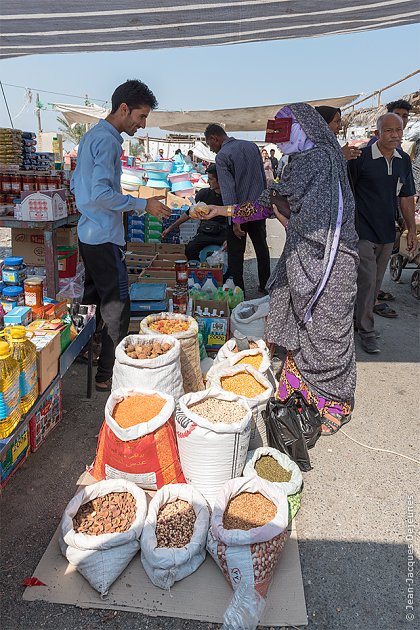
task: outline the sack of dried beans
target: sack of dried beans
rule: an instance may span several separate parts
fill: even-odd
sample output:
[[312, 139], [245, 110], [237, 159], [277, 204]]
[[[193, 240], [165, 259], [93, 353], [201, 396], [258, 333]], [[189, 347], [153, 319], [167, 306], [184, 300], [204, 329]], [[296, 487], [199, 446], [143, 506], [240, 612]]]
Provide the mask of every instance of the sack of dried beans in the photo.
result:
[[249, 448], [250, 450], [267, 445], [267, 441], [266, 426], [262, 415], [273, 392], [273, 386], [265, 376], [250, 365], [239, 365], [231, 367], [223, 364], [219, 364], [211, 369], [207, 376], [207, 385], [211, 387], [215, 387], [224, 391], [232, 392], [246, 400], [253, 412], [253, 418]]
[[67, 559], [103, 597], [107, 595], [110, 587], [128, 565], [140, 548], [140, 539], [147, 513], [147, 501], [144, 491], [131, 482], [123, 479], [112, 479], [87, 486], [81, 489], [67, 505], [59, 527], [59, 544], [61, 552]]
[[176, 432], [181, 466], [187, 482], [195, 486], [212, 506], [221, 487], [230, 479], [241, 475], [246, 459], [250, 437], [252, 412], [246, 401], [234, 394], [213, 388], [201, 392], [185, 395], [180, 399], [176, 414]]
[[[241, 586], [256, 591], [262, 597], [266, 597], [279, 558], [287, 539], [288, 513], [286, 495], [275, 487], [259, 478], [236, 478], [226, 483], [216, 500], [211, 518], [207, 549], [234, 590]], [[240, 624], [236, 627], [245, 627]]]
[[113, 370], [112, 385], [113, 391], [122, 387], [141, 387], [158, 390], [174, 397], [176, 401], [184, 394], [181, 371], [180, 354], [180, 343], [178, 339], [168, 335], [129, 335], [122, 340], [115, 349], [115, 362]]
[[158, 491], [150, 502], [146, 521], [143, 531], [141, 542], [141, 561], [146, 572], [153, 584], [159, 588], [168, 589], [177, 581], [193, 573], [204, 561], [206, 553], [206, 542], [209, 525], [209, 508], [204, 498], [193, 486], [185, 484], [176, 484], [165, 486]]
[[[219, 350], [216, 356], [214, 363], [215, 365], [220, 363], [224, 361], [229, 358], [237, 356], [239, 353], [236, 342], [237, 341], [233, 338], [225, 343]], [[269, 356], [269, 352], [265, 342], [261, 339], [252, 339], [248, 338], [249, 350], [259, 350]]]
[[91, 472], [96, 479], [125, 478], [146, 489], [155, 490], [166, 484], [185, 482], [181, 468], [177, 450], [174, 421], [175, 402], [172, 396], [159, 391], [136, 388], [127, 389], [121, 388], [111, 393], [105, 407], [105, 419], [99, 434], [96, 456]]

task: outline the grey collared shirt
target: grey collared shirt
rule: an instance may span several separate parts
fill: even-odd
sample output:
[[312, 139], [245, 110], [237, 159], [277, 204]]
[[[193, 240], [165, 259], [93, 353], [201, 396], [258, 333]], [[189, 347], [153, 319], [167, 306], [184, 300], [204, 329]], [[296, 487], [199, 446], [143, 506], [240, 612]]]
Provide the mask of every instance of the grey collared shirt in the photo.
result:
[[228, 137], [217, 154], [216, 159], [217, 174], [224, 205], [229, 205], [256, 201], [266, 187], [266, 181], [262, 159], [257, 145], [251, 141], [241, 140], [232, 137]]

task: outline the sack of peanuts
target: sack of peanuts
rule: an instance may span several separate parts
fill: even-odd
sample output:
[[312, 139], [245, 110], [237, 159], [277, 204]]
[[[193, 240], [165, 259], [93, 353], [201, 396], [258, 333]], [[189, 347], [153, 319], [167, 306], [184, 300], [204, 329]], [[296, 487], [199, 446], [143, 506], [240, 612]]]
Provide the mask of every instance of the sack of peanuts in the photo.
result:
[[200, 366], [200, 357], [198, 337], [198, 325], [195, 319], [185, 315], [173, 313], [159, 313], [161, 314], [151, 315], [142, 320], [140, 326], [140, 333], [148, 335], [153, 335], [160, 334], [169, 335], [179, 340], [180, 344], [180, 358], [184, 392], [187, 393], [203, 390], [204, 388]]
[[234, 394], [211, 388], [204, 391], [185, 395], [180, 399], [176, 414], [176, 433], [181, 465], [186, 481], [198, 489], [209, 503], [212, 506], [219, 491], [227, 480], [241, 475], [246, 459], [250, 437], [252, 412], [246, 401]]
[[169, 483], [181, 483], [185, 481], [180, 464], [177, 449], [174, 422], [175, 403], [172, 396], [159, 391], [136, 388], [127, 389], [121, 388], [111, 393], [105, 407], [105, 420], [100, 431], [95, 461], [90, 473], [97, 479], [123, 478], [134, 482], [144, 489], [155, 490]]
[[121, 479], [112, 479], [87, 486], [81, 489], [67, 505], [59, 527], [59, 544], [61, 552], [67, 559], [103, 597], [107, 596], [110, 587], [128, 565], [140, 548], [140, 539], [147, 513], [147, 502], [145, 493], [132, 482]]
[[[214, 364], [218, 364], [231, 357], [238, 355], [238, 350], [236, 340], [233, 338], [227, 341], [219, 350], [217, 354], [215, 359]], [[263, 353], [269, 354], [268, 349], [265, 342], [261, 339], [248, 338], [249, 348], [251, 350], [259, 350]]]
[[288, 512], [286, 495], [274, 486], [257, 477], [233, 479], [226, 483], [216, 499], [211, 518], [207, 544], [207, 549], [234, 590], [243, 585], [253, 587], [262, 597], [266, 597], [277, 563], [286, 541], [288, 533]]
[[112, 380], [112, 391], [124, 387], [141, 387], [158, 390], [174, 397], [176, 401], [184, 394], [181, 371], [180, 354], [180, 341], [172, 336], [148, 335], [129, 335], [119, 343], [115, 352], [115, 361]]
[[165, 486], [159, 490], [150, 502], [146, 522], [143, 530], [141, 542], [141, 561], [147, 574], [154, 585], [163, 589], [169, 589], [176, 581], [180, 580], [193, 573], [204, 561], [206, 553], [206, 542], [209, 525], [209, 509], [204, 498], [193, 486], [185, 484], [175, 484], [170, 486]]
[[267, 404], [273, 392], [273, 386], [265, 376], [250, 365], [243, 365], [228, 367], [223, 364], [219, 364], [210, 370], [207, 376], [207, 386], [215, 387], [224, 391], [230, 391], [246, 400], [253, 412], [253, 421], [251, 427], [251, 434], [249, 448], [250, 450], [267, 445], [267, 439], [266, 428], [263, 416]]

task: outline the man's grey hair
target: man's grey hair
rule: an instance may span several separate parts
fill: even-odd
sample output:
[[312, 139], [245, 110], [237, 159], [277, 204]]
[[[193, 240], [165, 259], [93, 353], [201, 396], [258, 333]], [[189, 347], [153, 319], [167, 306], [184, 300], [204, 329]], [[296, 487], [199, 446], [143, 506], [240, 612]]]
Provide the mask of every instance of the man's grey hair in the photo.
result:
[[392, 116], [396, 117], [401, 123], [401, 125], [403, 125], [403, 121], [402, 121], [401, 117], [394, 113], [388, 112], [379, 117], [377, 120], [376, 127], [379, 132], [381, 132], [384, 122], [384, 121], [387, 117]]

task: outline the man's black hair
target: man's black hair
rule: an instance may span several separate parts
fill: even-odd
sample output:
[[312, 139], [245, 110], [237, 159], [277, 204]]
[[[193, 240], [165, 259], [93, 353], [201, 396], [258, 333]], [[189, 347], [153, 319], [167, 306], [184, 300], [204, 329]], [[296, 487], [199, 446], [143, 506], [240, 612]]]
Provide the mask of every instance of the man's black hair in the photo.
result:
[[149, 106], [152, 110], [157, 108], [158, 104], [156, 97], [146, 84], [138, 80], [128, 80], [116, 88], [111, 98], [112, 106], [111, 114], [115, 114], [122, 103], [126, 103], [129, 108], [130, 112], [136, 108], [144, 106]]
[[211, 164], [207, 167], [206, 172], [208, 174], [212, 174], [217, 180], [218, 178], [217, 173], [217, 169], [215, 164]]
[[393, 113], [395, 109], [403, 109], [409, 112], [412, 110], [412, 106], [407, 100], [401, 99], [399, 100], [393, 101], [387, 104], [386, 106], [387, 110], [389, 113]]
[[210, 123], [206, 128], [204, 133], [205, 137], [206, 138], [207, 138], [212, 135], [218, 136], [219, 137], [223, 137], [227, 135], [225, 131], [221, 125], [214, 123]]

